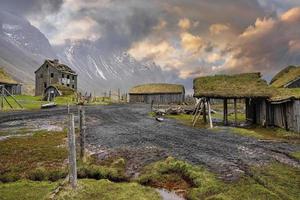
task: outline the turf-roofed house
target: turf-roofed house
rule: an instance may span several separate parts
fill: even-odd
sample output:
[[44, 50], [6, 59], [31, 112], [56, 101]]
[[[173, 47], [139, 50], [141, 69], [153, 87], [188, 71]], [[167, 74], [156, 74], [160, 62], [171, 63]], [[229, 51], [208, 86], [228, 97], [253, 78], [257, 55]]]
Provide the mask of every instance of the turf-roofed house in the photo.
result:
[[[203, 103], [202, 107], [209, 106], [211, 99], [218, 99], [223, 101], [223, 119], [224, 125], [229, 125], [228, 116], [228, 102], [233, 100], [234, 106], [235, 120], [235, 124], [237, 124], [237, 102], [245, 102], [245, 110], [246, 120], [248, 123], [257, 124], [264, 126], [276, 126], [297, 132], [300, 132], [300, 122], [299, 113], [300, 115], [299, 93], [295, 92], [299, 89], [277, 88], [263, 80], [260, 73], [244, 73], [246, 74], [226, 75], [220, 75], [201, 77], [194, 79], [194, 97], [201, 99]], [[278, 103], [280, 108], [276, 108]]]
[[[12, 95], [20, 95], [21, 93], [21, 89], [22, 85], [13, 79], [1, 68], [0, 69], [0, 87], [1, 91], [0, 92], [6, 94], [7, 92]], [[6, 91], [2, 91], [2, 88], [4, 90]]]
[[57, 59], [53, 60], [45, 60], [45, 61], [35, 72], [36, 79], [35, 88], [35, 95], [38, 96], [44, 96], [45, 99], [51, 100], [57, 96], [66, 95], [73, 93], [77, 91], [77, 73], [69, 67], [67, 65], [59, 63], [60, 62]]
[[153, 83], [149, 84], [139, 85], [130, 89], [129, 94], [129, 99], [130, 103], [149, 103], [162, 104], [179, 103], [177, 104], [184, 102], [185, 96], [185, 89], [183, 85], [172, 84], [160, 83]]
[[274, 125], [280, 127], [300, 133], [300, 67], [293, 66], [289, 66], [281, 71], [276, 75], [274, 77], [270, 82], [271, 86], [276, 87], [276, 92], [269, 100], [270, 104], [269, 109], [269, 116], [270, 114], [269, 123], [270, 125]]

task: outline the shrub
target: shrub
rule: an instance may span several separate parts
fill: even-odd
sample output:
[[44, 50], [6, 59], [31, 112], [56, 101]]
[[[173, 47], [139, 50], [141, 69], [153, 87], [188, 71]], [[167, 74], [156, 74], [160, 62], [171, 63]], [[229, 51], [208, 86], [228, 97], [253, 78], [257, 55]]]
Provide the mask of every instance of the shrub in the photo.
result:
[[50, 171], [48, 175], [48, 180], [54, 182], [60, 180], [58, 179], [62, 179], [66, 177], [67, 175], [67, 171], [65, 170], [52, 170], [54, 171]]
[[20, 178], [20, 176], [14, 173], [4, 173], [6, 174], [1, 174], [0, 177], [0, 182], [1, 182], [5, 183], [18, 181]]
[[48, 175], [46, 170], [44, 169], [46, 168], [39, 167], [41, 168], [37, 168], [29, 173], [28, 178], [33, 181], [44, 181], [48, 179]]

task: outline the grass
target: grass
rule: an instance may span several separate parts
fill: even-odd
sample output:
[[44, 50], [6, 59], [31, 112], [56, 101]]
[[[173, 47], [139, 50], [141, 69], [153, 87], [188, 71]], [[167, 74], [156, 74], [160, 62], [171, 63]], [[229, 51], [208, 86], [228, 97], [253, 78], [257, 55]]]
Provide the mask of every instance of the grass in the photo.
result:
[[[213, 76], [201, 77], [194, 79], [194, 83], [195, 96], [200, 97], [226, 97], [230, 98], [247, 97], [270, 97], [273, 93], [273, 88], [268, 86], [267, 82], [261, 78], [261, 73], [245, 73], [247, 74], [227, 75], [217, 75]], [[247, 84], [240, 84], [245, 83]]]
[[50, 132], [40, 131], [31, 136], [19, 138], [11, 138], [0, 142], [0, 180], [3, 182], [10, 182], [15, 181], [21, 178], [29, 178], [35, 180], [55, 180], [63, 177], [65, 173], [64, 168], [64, 162], [67, 157], [67, 151], [65, 145], [66, 132]]
[[[192, 119], [193, 119], [193, 115], [183, 114], [180, 114], [176, 115], [166, 115], [165, 117], [172, 119], [178, 120], [181, 123], [188, 126], [193, 126]], [[203, 122], [202, 115], [195, 125], [196, 128], [209, 128], [209, 124], [206, 124]]]
[[180, 85], [173, 84], [159, 83], [152, 83], [154, 84], [149, 84], [139, 85], [132, 88], [129, 93], [132, 94], [146, 94], [163, 93], [183, 93], [184, 91], [184, 86]]
[[300, 151], [296, 152], [295, 152], [291, 154], [292, 158], [293, 156], [294, 158], [299, 160], [300, 162]]
[[243, 136], [254, 137], [258, 139], [277, 140], [282, 140], [296, 143], [300, 143], [300, 135], [296, 133], [284, 130], [285, 129], [277, 128], [265, 128], [258, 126], [251, 126], [253, 127], [245, 128], [230, 127], [230, 131], [231, 129], [233, 133], [238, 134]]
[[[46, 103], [45, 101], [41, 101], [41, 97], [39, 96], [20, 95], [19, 95], [15, 96], [14, 96], [19, 103], [24, 107], [24, 109], [32, 110], [33, 109], [40, 109], [40, 108], [42, 104]], [[7, 99], [11, 105], [12, 105], [14, 109], [21, 109], [18, 105], [13, 99], [12, 97], [7, 97]], [[11, 110], [8, 104], [5, 101], [4, 106], [4, 110]]]
[[5, 72], [3, 68], [0, 68], [0, 82], [8, 83], [12, 83], [13, 84], [18, 83], [16, 81], [11, 78], [11, 76], [10, 76]]
[[36, 182], [24, 180], [12, 183], [1, 184], [0, 182], [0, 200], [33, 200], [45, 199], [47, 198], [49, 193], [54, 190], [57, 185], [57, 183], [49, 182]]
[[[146, 166], [143, 170], [140, 177], [136, 180], [140, 183], [146, 185], [157, 186], [157, 182], [162, 187], [168, 186], [170, 182], [174, 182], [174, 180], [179, 183], [185, 182], [189, 183], [189, 188], [178, 188], [176, 189], [185, 190], [185, 195], [189, 200], [208, 199], [222, 199], [226, 200], [233, 199], [237, 200], [252, 199], [262, 200], [267, 199], [288, 199], [295, 200], [300, 198], [299, 188], [300, 180], [300, 170], [296, 168], [290, 167], [277, 163], [273, 163], [267, 166], [261, 167], [255, 167], [251, 169], [251, 176], [244, 175], [238, 182], [226, 183], [219, 179], [212, 173], [202, 167], [194, 166], [182, 161], [179, 161], [173, 158], [168, 158], [168, 159]], [[160, 184], [165, 182], [165, 186]]]
[[136, 183], [114, 183], [107, 180], [90, 180], [84, 179], [79, 181], [77, 190], [71, 190], [71, 188], [67, 188], [59, 193], [58, 200], [68, 199], [79, 200], [85, 199], [94, 200], [98, 199], [109, 200], [123, 200], [127, 199], [134, 200], [159, 200], [161, 199], [158, 193], [154, 189], [142, 186]]
[[293, 66], [289, 66], [281, 71], [271, 80], [271, 84], [276, 87], [283, 87], [283, 86], [291, 81], [292, 81], [299, 77], [300, 73], [300, 67]]

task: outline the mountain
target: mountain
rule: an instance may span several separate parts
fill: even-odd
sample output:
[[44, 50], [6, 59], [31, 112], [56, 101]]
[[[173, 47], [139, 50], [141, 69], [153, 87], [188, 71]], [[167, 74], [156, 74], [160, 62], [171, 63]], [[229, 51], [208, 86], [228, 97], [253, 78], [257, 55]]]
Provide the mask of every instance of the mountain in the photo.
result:
[[60, 46], [52, 46], [44, 34], [22, 17], [9, 12], [0, 10], [0, 67], [2, 67], [15, 79], [23, 83], [26, 92], [33, 93], [34, 85], [34, 71], [42, 64], [45, 59], [51, 59], [58, 58], [63, 63], [67, 64], [78, 73], [79, 87], [82, 92], [95, 92], [99, 95], [103, 92], [110, 89], [115, 90], [119, 88], [124, 91], [134, 85], [149, 82], [166, 82], [161, 68], [152, 62], [139, 62], [129, 55], [126, 51], [118, 50], [113, 50], [110, 52], [105, 52], [93, 42], [85, 40], [77, 41], [72, 41]]
[[106, 91], [110, 89], [115, 90], [119, 89], [126, 90], [134, 85], [149, 82], [164, 82], [164, 77], [161, 68], [152, 62], [146, 63], [139, 62], [127, 53], [123, 51], [117, 51], [117, 50], [107, 53], [105, 53], [92, 42], [84, 40], [76, 41], [70, 42], [65, 45], [60, 47], [56, 47], [57, 52], [59, 52], [59, 59], [70, 66], [81, 75], [77, 78], [79, 79], [80, 87], [85, 91]]

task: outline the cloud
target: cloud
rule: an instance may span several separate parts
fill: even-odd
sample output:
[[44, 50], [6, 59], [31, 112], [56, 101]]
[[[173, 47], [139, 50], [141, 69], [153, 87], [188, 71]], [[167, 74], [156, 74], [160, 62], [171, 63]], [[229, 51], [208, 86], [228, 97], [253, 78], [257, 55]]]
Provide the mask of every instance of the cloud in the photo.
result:
[[230, 29], [231, 28], [227, 25], [223, 24], [212, 24], [209, 29], [209, 30], [212, 35], [217, 35]]
[[300, 8], [294, 8], [287, 11], [277, 18], [269, 18], [257, 19], [254, 25], [248, 27], [227, 50], [230, 57], [224, 65], [223, 70], [242, 72], [247, 71], [261, 71], [265, 73], [274, 73], [288, 65], [299, 65], [300, 61], [300, 44], [299, 40], [300, 30], [300, 20], [298, 20], [300, 15]]
[[181, 44], [184, 50], [191, 53], [196, 53], [198, 52], [204, 47], [205, 43], [203, 39], [199, 36], [195, 36], [187, 32], [183, 32], [185, 33], [181, 33], [180, 38], [181, 36]]
[[191, 25], [191, 23], [189, 19], [185, 18], [181, 19], [180, 19], [178, 23], [178, 25], [181, 29], [186, 30], [190, 29]]

